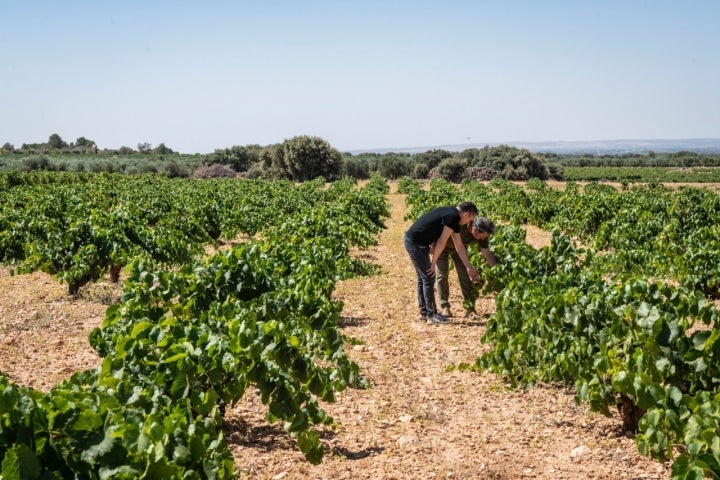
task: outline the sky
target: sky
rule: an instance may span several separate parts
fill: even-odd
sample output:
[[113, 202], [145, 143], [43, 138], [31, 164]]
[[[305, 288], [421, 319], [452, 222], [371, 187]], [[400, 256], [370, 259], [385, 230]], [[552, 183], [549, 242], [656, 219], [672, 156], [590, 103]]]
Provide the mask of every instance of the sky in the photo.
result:
[[299, 135], [318, 136], [340, 151], [520, 142], [708, 138], [720, 138], [720, 4], [717, 0], [433, 1], [418, 0], [218, 1], [80, 1], [0, 0], [0, 144], [43, 143], [56, 132], [68, 143], [85, 136], [102, 148], [137, 147], [138, 143], [163, 144], [179, 153], [205, 153], [237, 145], [271, 145]]

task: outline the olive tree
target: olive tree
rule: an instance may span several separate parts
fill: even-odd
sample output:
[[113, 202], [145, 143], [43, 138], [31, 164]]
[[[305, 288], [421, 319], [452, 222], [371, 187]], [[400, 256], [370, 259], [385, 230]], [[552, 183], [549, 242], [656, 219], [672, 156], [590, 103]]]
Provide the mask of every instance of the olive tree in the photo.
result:
[[476, 157], [471, 162], [471, 166], [476, 167], [487, 167], [499, 172], [499, 176], [511, 180], [526, 180], [530, 178], [538, 178], [544, 180], [549, 179], [549, 174], [546, 165], [542, 162], [542, 158], [532, 153], [526, 149], [522, 149], [506, 145], [500, 145], [495, 147], [491, 147], [487, 146], [475, 152], [472, 152], [472, 157]]
[[427, 165], [430, 170], [436, 167], [444, 160], [453, 156], [452, 152], [442, 149], [434, 149], [425, 152], [419, 153], [415, 156], [415, 162], [419, 164], [419, 163], [423, 163]]
[[67, 143], [63, 141], [59, 134], [55, 133], [51, 135], [50, 136], [47, 144], [49, 148], [54, 149], [61, 149], [66, 147]]
[[291, 178], [287, 169], [283, 156], [283, 149], [281, 144], [272, 144], [261, 149], [258, 155], [258, 161], [255, 165], [260, 165], [256, 169], [252, 166], [248, 169], [248, 173], [251, 178], [282, 179], [287, 179]]
[[460, 183], [463, 181], [465, 172], [468, 166], [468, 161], [460, 156], [454, 156], [456, 157], [445, 158], [436, 168], [437, 172], [441, 178], [454, 183]]
[[282, 145], [283, 161], [291, 178], [296, 181], [306, 181], [322, 176], [328, 180], [334, 180], [340, 177], [342, 164], [342, 157], [341, 153], [324, 140], [318, 137], [310, 136], [297, 136], [284, 141]]
[[343, 159], [342, 175], [359, 179], [368, 179], [370, 176], [370, 170], [368, 161], [364, 158], [357, 158], [347, 157]]
[[261, 145], [247, 145], [245, 146], [234, 146], [224, 149], [216, 149], [206, 162], [208, 164], [224, 164], [229, 166], [238, 172], [245, 172], [254, 164], [259, 161], [259, 154], [262, 149]]
[[391, 156], [385, 156], [380, 159], [378, 163], [378, 172], [382, 177], [390, 179], [396, 179], [407, 176], [411, 173], [412, 166], [408, 160], [399, 157]]

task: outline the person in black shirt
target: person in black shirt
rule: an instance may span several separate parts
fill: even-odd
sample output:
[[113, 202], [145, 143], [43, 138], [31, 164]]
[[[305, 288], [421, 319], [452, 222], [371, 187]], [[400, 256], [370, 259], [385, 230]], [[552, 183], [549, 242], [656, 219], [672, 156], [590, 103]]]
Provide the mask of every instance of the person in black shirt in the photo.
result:
[[[469, 318], [476, 318], [477, 314], [474, 308], [475, 301], [473, 283], [452, 243], [447, 244], [445, 250], [438, 256], [436, 269], [437, 287], [440, 302], [440, 313], [445, 317], [451, 317], [449, 298], [449, 259], [452, 258], [458, 277], [466, 309], [465, 316]], [[468, 245], [477, 244], [490, 268], [496, 264], [496, 259], [489, 247], [489, 236], [495, 232], [495, 226], [491, 220], [486, 217], [477, 217], [460, 230], [461, 241], [467, 249]]]
[[462, 202], [456, 207], [451, 206], [439, 207], [432, 209], [417, 219], [405, 233], [404, 238], [404, 245], [416, 270], [417, 278], [417, 293], [420, 315], [420, 319], [429, 324], [449, 323], [447, 319], [437, 312], [435, 301], [434, 278], [438, 258], [442, 253], [450, 237], [471, 280], [477, 280], [478, 272], [469, 261], [465, 247], [460, 238], [460, 227], [472, 222], [478, 213], [476, 205], [470, 202]]

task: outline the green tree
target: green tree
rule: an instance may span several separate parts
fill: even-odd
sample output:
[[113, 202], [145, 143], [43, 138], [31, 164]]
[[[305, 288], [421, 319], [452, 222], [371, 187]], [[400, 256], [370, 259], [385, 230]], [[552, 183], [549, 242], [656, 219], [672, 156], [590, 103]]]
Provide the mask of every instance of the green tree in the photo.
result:
[[208, 165], [213, 164], [221, 164], [228, 165], [237, 172], [244, 172], [249, 170], [251, 166], [258, 162], [262, 148], [260, 145], [254, 144], [255, 145], [237, 146], [233, 146], [228, 149], [216, 149], [204, 163]]
[[171, 154], [175, 152], [163, 143], [160, 143], [159, 145], [151, 150], [152, 153], [159, 154]]
[[125, 146], [121, 146], [117, 151], [117, 153], [123, 155], [127, 155], [135, 153], [135, 151], [130, 147]]
[[468, 166], [467, 160], [458, 156], [445, 159], [437, 167], [438, 174], [444, 179], [454, 183], [458, 183], [462, 182], [466, 170]]
[[291, 178], [296, 181], [306, 181], [321, 177], [331, 181], [339, 178], [342, 165], [342, 155], [326, 141], [319, 137], [307, 136], [297, 136], [284, 141], [282, 145], [283, 159]]
[[0, 150], [3, 154], [12, 153], [13, 153], [15, 149], [13, 145], [11, 143], [7, 142], [2, 146], [2, 147]]
[[258, 170], [250, 169], [252, 173], [251, 177], [255, 177], [256, 173], [262, 178], [283, 179], [287, 179], [291, 178], [285, 163], [283, 155], [283, 148], [281, 144], [274, 144], [264, 147], [258, 154], [259, 159], [257, 165], [261, 166]]
[[563, 166], [559, 162], [547, 163], [548, 173], [549, 177], [554, 180], [563, 180], [564, 178]]
[[368, 161], [364, 158], [357, 158], [347, 157], [344, 158], [342, 171], [344, 176], [352, 177], [358, 179], [366, 179], [370, 177], [370, 173]]
[[48, 147], [52, 149], [62, 149], [66, 147], [67, 147], [67, 143], [63, 141], [59, 134], [55, 133], [51, 135], [50, 136], [48, 142]]
[[150, 153], [152, 149], [152, 145], [150, 143], [144, 142], [143, 143], [139, 143], [137, 144], [137, 148], [138, 152], [145, 154], [146, 154]]
[[417, 154], [415, 158], [416, 163], [423, 163], [427, 165], [431, 169], [437, 167], [444, 159], [452, 157], [454, 155], [449, 151], [441, 149], [434, 149], [421, 153]]
[[477, 152], [477, 157], [471, 166], [478, 167], [487, 167], [497, 171], [502, 178], [513, 180], [526, 180], [530, 178], [538, 178], [544, 180], [549, 178], [547, 166], [542, 162], [542, 158], [533, 154], [526, 149], [522, 149], [506, 145], [500, 145], [496, 147], [491, 147], [487, 146]]
[[412, 167], [410, 163], [398, 157], [392, 156], [383, 156], [378, 163], [378, 172], [383, 178], [395, 179], [410, 175]]
[[426, 179], [430, 173], [430, 169], [427, 164], [423, 163], [416, 163], [413, 169], [412, 174], [412, 178], [419, 179]]

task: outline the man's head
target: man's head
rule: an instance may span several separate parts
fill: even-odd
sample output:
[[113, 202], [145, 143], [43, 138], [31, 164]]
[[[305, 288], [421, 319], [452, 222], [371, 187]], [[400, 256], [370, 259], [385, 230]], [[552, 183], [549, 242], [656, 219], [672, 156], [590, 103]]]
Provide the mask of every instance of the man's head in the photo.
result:
[[465, 225], [469, 223], [475, 219], [478, 214], [478, 210], [475, 204], [471, 202], [461, 202], [457, 207], [461, 218], [460, 225]]
[[479, 240], [486, 239], [495, 232], [495, 225], [489, 218], [485, 217], [477, 217], [472, 221], [471, 228], [471, 232], [474, 237]]

